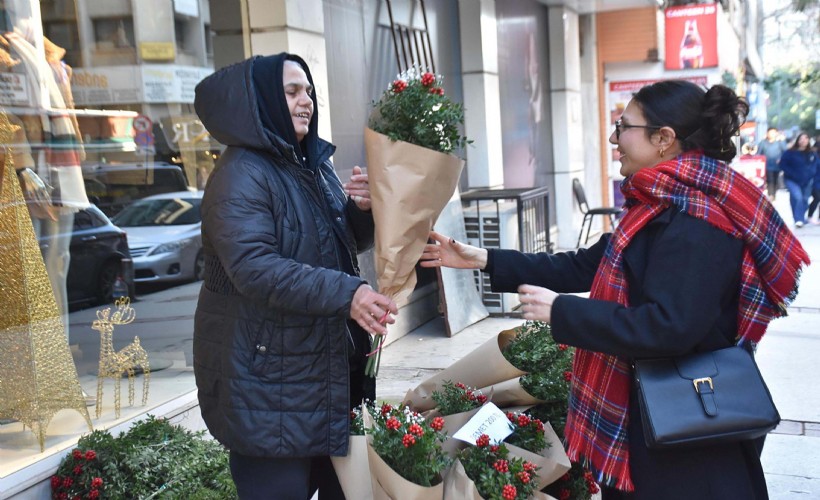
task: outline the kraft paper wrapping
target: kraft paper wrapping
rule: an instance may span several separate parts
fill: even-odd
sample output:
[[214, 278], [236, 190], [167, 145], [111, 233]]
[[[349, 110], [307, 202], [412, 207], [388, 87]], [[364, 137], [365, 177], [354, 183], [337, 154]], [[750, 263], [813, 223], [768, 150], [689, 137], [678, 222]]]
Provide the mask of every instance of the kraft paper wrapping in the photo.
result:
[[549, 423], [545, 422], [544, 425], [545, 435], [545, 439], [548, 445], [538, 453], [534, 453], [513, 445], [505, 444], [509, 451], [511, 456], [518, 457], [531, 462], [540, 468], [537, 470], [538, 477], [538, 484], [536, 489], [539, 490], [554, 482], [566, 473], [571, 467], [570, 461], [565, 451], [562, 443]]
[[[439, 500], [443, 498], [444, 481], [432, 487], [420, 486], [405, 479], [391, 468], [378, 454], [372, 446], [372, 437], [368, 435], [366, 439], [367, 456], [373, 491], [373, 497], [377, 500]], [[375, 423], [369, 412], [364, 411], [363, 416], [365, 430], [371, 430]], [[368, 498], [366, 497], [351, 497], [346, 494], [346, 498]]]
[[430, 421], [436, 417], [442, 417], [444, 421], [443, 431], [447, 432], [447, 438], [442, 444], [442, 448], [450, 458], [455, 458], [458, 451], [468, 446], [468, 443], [452, 437], [454, 433], [462, 427], [479, 411], [480, 407], [472, 410], [445, 416], [437, 409], [430, 410], [422, 414], [426, 421]]
[[331, 461], [346, 498], [355, 499], [369, 499], [374, 498], [374, 494], [369, 467], [366, 436], [362, 435], [352, 435], [349, 442], [348, 455], [342, 457], [332, 456]]
[[519, 370], [503, 357], [502, 350], [518, 335], [515, 329], [503, 331], [446, 368], [432, 376], [407, 393], [403, 401], [415, 410], [420, 412], [434, 408], [435, 404], [432, 398], [432, 393], [440, 389], [445, 381], [458, 382], [474, 387], [485, 387], [526, 374], [526, 372]]
[[399, 307], [405, 305], [416, 284], [415, 267], [421, 257], [430, 232], [442, 211], [455, 191], [464, 163], [460, 158], [401, 141], [392, 141], [386, 136], [367, 128], [364, 134], [372, 208], [375, 225], [375, 266], [379, 292], [393, 298]]
[[500, 382], [480, 389], [483, 394], [491, 395], [490, 400], [497, 406], [502, 409], [511, 406], [531, 406], [544, 401], [534, 397], [527, 392], [520, 384], [520, 376], [512, 379]]

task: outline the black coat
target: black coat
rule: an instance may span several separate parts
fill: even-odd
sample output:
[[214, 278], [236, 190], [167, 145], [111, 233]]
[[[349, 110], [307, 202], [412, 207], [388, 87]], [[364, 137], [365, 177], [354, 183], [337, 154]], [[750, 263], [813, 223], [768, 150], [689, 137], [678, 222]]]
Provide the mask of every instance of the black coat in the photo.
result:
[[348, 321], [354, 291], [365, 281], [340, 269], [358, 270], [355, 254], [372, 244], [373, 219], [348, 200], [328, 159], [335, 148], [319, 139], [314, 169], [302, 165], [292, 146], [277, 136], [263, 132], [251, 83], [252, 61], [244, 61], [212, 76], [197, 87], [197, 112], [212, 136], [228, 146], [210, 177], [202, 201], [202, 234], [206, 260], [206, 275], [195, 315], [194, 368], [203, 418], [213, 436], [230, 449], [245, 456], [298, 457], [347, 454], [349, 431], [349, 355], [354, 349]]
[[[718, 349], [731, 345], [737, 331], [737, 315], [743, 246], [741, 242], [704, 221], [669, 208], [638, 232], [623, 253], [630, 308], [610, 301], [588, 299], [572, 295], [561, 295], [554, 302], [551, 313], [552, 334], [557, 342], [631, 359], [677, 355]], [[648, 499], [767, 499], [765, 480], [754, 443], [748, 442], [676, 451], [649, 451], [645, 445], [634, 385], [630, 399], [628, 432], [632, 479], [635, 485], [635, 495], [623, 498]], [[513, 292], [521, 283], [542, 286], [560, 293], [588, 292], [609, 240], [608, 234], [588, 249], [558, 254], [523, 254], [511, 251], [491, 251], [488, 266], [494, 291]]]

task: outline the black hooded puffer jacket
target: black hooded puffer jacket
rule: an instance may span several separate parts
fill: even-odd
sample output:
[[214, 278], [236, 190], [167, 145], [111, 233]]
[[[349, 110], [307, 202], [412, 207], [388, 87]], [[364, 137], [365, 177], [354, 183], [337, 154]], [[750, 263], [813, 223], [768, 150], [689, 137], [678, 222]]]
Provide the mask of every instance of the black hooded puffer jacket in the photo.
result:
[[[293, 146], [280, 136], [267, 132], [260, 118], [252, 71], [261, 58], [254, 58], [220, 70], [197, 85], [195, 107], [203, 124], [215, 139], [228, 146], [208, 181], [202, 204], [202, 234], [206, 260], [206, 276], [195, 315], [194, 368], [202, 416], [212, 435], [232, 451], [249, 456], [280, 457], [346, 455], [349, 427], [348, 350], [352, 348], [350, 332], [346, 325], [354, 292], [364, 281], [338, 269], [357, 269], [356, 254], [372, 244], [373, 224], [371, 215], [360, 211], [347, 198], [329, 160], [334, 147], [318, 138], [315, 112], [304, 145], [312, 141], [311, 160], [301, 162]], [[284, 98], [281, 77], [278, 82], [270, 82]]]

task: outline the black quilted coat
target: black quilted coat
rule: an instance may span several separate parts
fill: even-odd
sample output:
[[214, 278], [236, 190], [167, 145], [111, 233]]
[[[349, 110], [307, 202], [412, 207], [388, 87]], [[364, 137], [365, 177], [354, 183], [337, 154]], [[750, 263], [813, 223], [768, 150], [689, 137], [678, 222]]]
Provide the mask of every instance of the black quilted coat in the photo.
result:
[[[329, 160], [335, 147], [317, 138], [315, 115], [308, 133], [313, 145], [311, 161], [304, 161], [288, 141], [266, 130], [260, 119], [252, 75], [258, 57], [221, 70], [197, 85], [195, 106], [204, 125], [214, 138], [228, 146], [208, 181], [202, 204], [202, 233], [206, 262], [206, 276], [195, 315], [194, 368], [203, 418], [213, 436], [230, 449], [245, 456], [287, 457], [347, 454], [349, 427], [349, 377], [348, 356], [353, 344], [347, 321], [354, 292], [364, 281], [339, 269], [357, 270], [356, 253], [372, 244], [373, 217], [359, 210], [347, 198]], [[281, 78], [273, 84], [282, 92]]]

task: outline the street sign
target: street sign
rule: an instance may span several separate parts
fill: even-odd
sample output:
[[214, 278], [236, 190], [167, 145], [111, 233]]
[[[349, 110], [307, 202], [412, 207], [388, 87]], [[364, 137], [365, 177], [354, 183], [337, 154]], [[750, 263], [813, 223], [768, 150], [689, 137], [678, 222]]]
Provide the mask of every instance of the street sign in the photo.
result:
[[140, 147], [146, 147], [154, 145], [154, 139], [153, 135], [149, 132], [139, 132], [135, 135], [134, 140], [135, 144]]
[[133, 127], [136, 132], [151, 132], [153, 123], [150, 118], [144, 115], [139, 115], [133, 119]]

